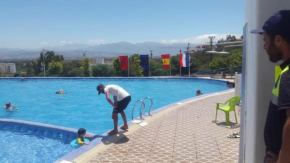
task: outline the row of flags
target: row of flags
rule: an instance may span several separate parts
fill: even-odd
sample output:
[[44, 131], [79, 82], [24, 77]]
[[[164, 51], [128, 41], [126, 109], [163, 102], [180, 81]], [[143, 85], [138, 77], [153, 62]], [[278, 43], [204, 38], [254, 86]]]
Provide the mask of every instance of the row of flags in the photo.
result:
[[[180, 56], [180, 60], [179, 58], [180, 63], [180, 67], [189, 67], [189, 54], [187, 53], [181, 53]], [[130, 69], [129, 68], [129, 63], [128, 56], [119, 56], [120, 61], [121, 69], [126, 70]], [[161, 56], [164, 70], [165, 69], [170, 69], [170, 54], [162, 54]], [[145, 69], [149, 69], [149, 55], [140, 55], [141, 66]]]

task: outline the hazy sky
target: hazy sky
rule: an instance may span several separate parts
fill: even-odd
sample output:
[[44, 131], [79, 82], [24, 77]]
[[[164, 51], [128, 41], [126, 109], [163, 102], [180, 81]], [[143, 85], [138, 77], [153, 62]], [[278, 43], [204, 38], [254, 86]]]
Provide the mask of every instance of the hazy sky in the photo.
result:
[[47, 46], [60, 46], [66, 44], [95, 44], [112, 43], [122, 41], [137, 43], [151, 41], [165, 43], [177, 43], [182, 42], [201, 43], [205, 43], [209, 34], [214, 35], [218, 38], [223, 37], [228, 34], [241, 35], [244, 22], [244, 0], [0, 0], [0, 48], [39, 48]]

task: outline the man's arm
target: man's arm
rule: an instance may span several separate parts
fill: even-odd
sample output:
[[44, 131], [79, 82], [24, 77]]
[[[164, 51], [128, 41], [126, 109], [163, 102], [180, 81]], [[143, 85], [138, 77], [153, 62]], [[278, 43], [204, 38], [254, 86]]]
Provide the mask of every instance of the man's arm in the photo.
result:
[[279, 156], [278, 161], [277, 163], [289, 163], [290, 161], [290, 108], [286, 110], [287, 114], [287, 117], [286, 122], [283, 129], [282, 145]]
[[110, 96], [109, 92], [106, 92], [106, 98], [109, 103], [115, 108], [116, 107], [110, 98]]
[[117, 101], [118, 103], [117, 96], [113, 96], [114, 100], [114, 105], [117, 106], [118, 105]]

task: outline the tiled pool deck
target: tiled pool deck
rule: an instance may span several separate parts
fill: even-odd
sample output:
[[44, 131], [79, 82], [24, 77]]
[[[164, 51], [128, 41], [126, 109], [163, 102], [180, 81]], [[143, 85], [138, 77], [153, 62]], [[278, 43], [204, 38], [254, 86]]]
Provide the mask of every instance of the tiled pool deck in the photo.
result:
[[[238, 125], [232, 124], [232, 127], [225, 126], [225, 114], [221, 111], [218, 112], [218, 124], [212, 122], [215, 116], [216, 102], [224, 102], [234, 95], [234, 90], [222, 93], [203, 97], [200, 99], [192, 100], [158, 113], [148, 120], [144, 120], [149, 124], [139, 128], [132, 132], [119, 134], [125, 136], [115, 143], [110, 144], [103, 150], [99, 150], [89, 162], [92, 163], [115, 162], [172, 162], [217, 163], [238, 163], [239, 138], [228, 138], [226, 137], [234, 132], [239, 132], [240, 129]], [[236, 109], [239, 124], [240, 115], [238, 115], [239, 106]], [[231, 112], [231, 121], [234, 122], [234, 114]]]

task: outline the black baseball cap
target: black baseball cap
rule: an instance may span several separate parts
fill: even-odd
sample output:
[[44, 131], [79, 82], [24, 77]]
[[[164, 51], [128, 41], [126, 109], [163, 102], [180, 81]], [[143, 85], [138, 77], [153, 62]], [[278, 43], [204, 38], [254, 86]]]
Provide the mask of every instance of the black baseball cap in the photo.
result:
[[281, 36], [286, 38], [290, 38], [290, 10], [281, 10], [275, 13], [270, 17], [268, 19], [264, 24], [262, 28], [258, 29], [256, 29], [249, 31], [252, 33], [262, 34], [264, 32], [276, 34], [281, 35]]
[[100, 88], [105, 86], [103, 84], [99, 84], [96, 89], [97, 89], [99, 95], [102, 93], [100, 89], [102, 89]]

